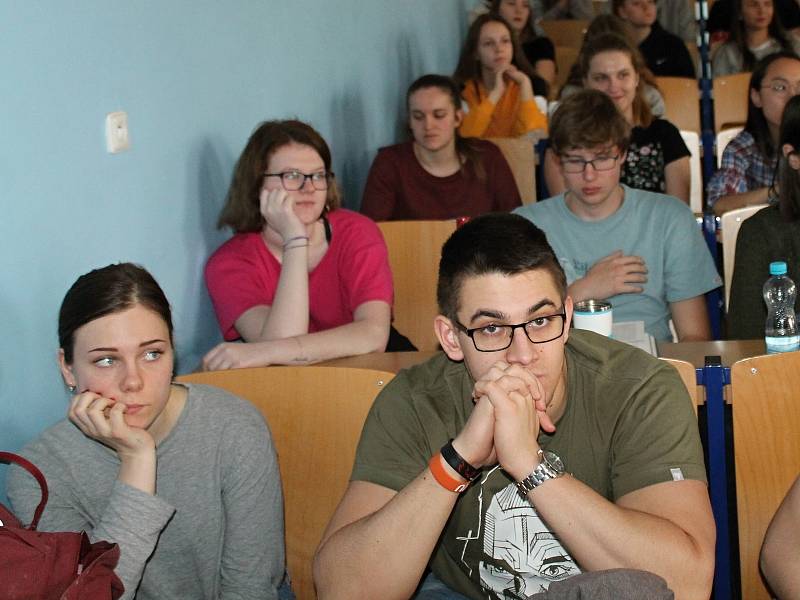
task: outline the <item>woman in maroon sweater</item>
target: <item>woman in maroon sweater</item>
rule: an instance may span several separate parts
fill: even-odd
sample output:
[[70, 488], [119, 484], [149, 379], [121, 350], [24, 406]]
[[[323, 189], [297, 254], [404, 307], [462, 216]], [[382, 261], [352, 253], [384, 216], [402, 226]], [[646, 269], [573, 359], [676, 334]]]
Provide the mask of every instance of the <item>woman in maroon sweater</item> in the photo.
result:
[[462, 118], [460, 93], [455, 83], [448, 77], [437, 75], [426, 75], [413, 82], [406, 94], [410, 128], [414, 140], [380, 149], [371, 167], [362, 201], [361, 212], [375, 220], [445, 219], [478, 215], [494, 211], [510, 211], [521, 204], [519, 192], [508, 164], [496, 146], [485, 140], [459, 137], [457, 130]]

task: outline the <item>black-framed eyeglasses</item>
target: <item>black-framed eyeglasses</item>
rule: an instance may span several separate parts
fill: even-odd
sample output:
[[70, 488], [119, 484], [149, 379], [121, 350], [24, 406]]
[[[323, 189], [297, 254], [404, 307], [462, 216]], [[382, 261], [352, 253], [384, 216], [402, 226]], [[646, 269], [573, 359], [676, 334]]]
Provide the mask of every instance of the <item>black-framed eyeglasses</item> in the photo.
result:
[[595, 171], [604, 171], [611, 170], [615, 165], [621, 154], [614, 156], [605, 156], [597, 157], [591, 160], [585, 160], [581, 158], [561, 158], [560, 161], [564, 172], [574, 174], [583, 173], [587, 165], [591, 164]]
[[329, 182], [334, 176], [334, 173], [329, 171], [318, 171], [310, 174], [306, 174], [296, 170], [290, 170], [279, 173], [273, 173], [263, 172], [264, 177], [280, 177], [283, 188], [287, 191], [296, 191], [301, 189], [305, 184], [306, 180], [310, 180], [314, 189], [320, 191], [328, 190]]
[[481, 327], [469, 329], [456, 320], [455, 325], [471, 339], [476, 349], [481, 352], [492, 352], [504, 350], [512, 344], [514, 331], [519, 328], [523, 330], [528, 340], [535, 344], [547, 343], [556, 339], [563, 335], [566, 317], [566, 313], [562, 312], [550, 315], [540, 316], [523, 323], [512, 325], [500, 325], [492, 323]]

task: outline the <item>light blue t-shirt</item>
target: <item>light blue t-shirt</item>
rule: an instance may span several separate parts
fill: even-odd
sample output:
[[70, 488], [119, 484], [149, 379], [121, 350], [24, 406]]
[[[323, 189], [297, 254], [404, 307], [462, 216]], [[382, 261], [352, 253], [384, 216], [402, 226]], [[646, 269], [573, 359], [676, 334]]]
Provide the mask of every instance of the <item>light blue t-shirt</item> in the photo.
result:
[[671, 340], [669, 326], [670, 312], [668, 303], [689, 299], [719, 287], [722, 283], [693, 214], [686, 204], [673, 197], [623, 186], [625, 200], [617, 212], [602, 221], [584, 221], [569, 210], [564, 199], [564, 194], [519, 208], [513, 211], [530, 220], [544, 231], [566, 275], [568, 284], [584, 276], [597, 261], [621, 249], [625, 255], [636, 255], [644, 259], [648, 269], [648, 279], [641, 294], [621, 294], [608, 298], [613, 307], [615, 321], [644, 321], [646, 331], [657, 340]]

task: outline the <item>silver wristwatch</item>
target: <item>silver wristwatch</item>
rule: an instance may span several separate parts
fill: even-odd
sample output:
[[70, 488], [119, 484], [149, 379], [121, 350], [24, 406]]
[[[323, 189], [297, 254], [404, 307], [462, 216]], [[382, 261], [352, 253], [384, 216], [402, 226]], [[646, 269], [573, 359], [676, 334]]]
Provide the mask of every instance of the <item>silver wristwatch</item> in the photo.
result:
[[519, 493], [525, 498], [529, 492], [548, 480], [558, 478], [565, 474], [565, 467], [563, 461], [555, 453], [541, 449], [537, 452], [541, 460], [540, 464], [536, 466], [532, 473], [522, 480], [516, 483]]

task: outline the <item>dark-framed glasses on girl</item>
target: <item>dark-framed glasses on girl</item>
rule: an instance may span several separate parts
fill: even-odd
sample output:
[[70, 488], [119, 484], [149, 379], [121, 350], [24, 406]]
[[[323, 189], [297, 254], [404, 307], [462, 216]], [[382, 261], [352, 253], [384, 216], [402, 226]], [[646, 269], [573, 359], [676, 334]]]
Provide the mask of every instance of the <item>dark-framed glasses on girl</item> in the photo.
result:
[[288, 170], [280, 173], [273, 173], [263, 172], [264, 177], [280, 177], [283, 188], [287, 191], [296, 191], [302, 189], [305, 184], [306, 180], [310, 181], [314, 189], [319, 191], [323, 191], [328, 189], [330, 179], [334, 178], [334, 173], [323, 170], [308, 174], [303, 173], [297, 170]]

